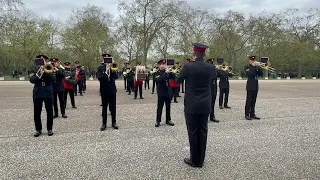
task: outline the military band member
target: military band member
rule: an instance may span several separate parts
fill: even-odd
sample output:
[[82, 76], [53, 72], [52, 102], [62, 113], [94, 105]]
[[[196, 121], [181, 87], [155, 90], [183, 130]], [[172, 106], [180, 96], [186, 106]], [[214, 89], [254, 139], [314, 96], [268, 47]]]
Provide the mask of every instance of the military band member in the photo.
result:
[[259, 76], [261, 77], [263, 76], [263, 72], [262, 69], [255, 64], [255, 56], [250, 56], [248, 59], [249, 65], [245, 66], [244, 70], [248, 78], [246, 86], [247, 93], [245, 109], [245, 118], [248, 120], [256, 119], [259, 120], [260, 118], [256, 116], [255, 112], [255, 108], [256, 100], [259, 88], [258, 82], [258, 78]]
[[67, 99], [69, 93], [72, 108], [76, 108], [75, 103], [74, 92], [73, 88], [77, 83], [77, 77], [76, 77], [74, 72], [71, 72], [71, 66], [70, 68], [71, 63], [70, 62], [66, 62], [64, 63], [65, 71], [65, 79], [63, 80], [65, 92], [64, 90], [64, 96], [65, 108], [67, 104]]
[[[233, 77], [233, 74], [228, 71], [225, 71], [220, 69], [217, 74], [220, 79], [219, 84], [220, 93], [219, 94], [219, 108], [222, 109], [224, 108], [222, 107], [229, 109], [231, 108], [228, 104], [229, 90], [230, 86], [229, 81], [229, 77]], [[224, 102], [223, 100], [224, 97]]]
[[83, 80], [82, 76], [85, 74], [80, 65], [80, 63], [81, 62], [77, 61], [75, 63], [76, 68], [75, 66], [75, 69], [72, 71], [76, 73], [77, 78], [78, 82], [77, 80], [77, 85], [74, 86], [75, 96], [77, 96], [78, 91], [77, 91], [79, 87], [79, 90], [80, 96], [83, 96]]
[[147, 72], [146, 77], [146, 79], [144, 84], [145, 90], [146, 88], [150, 89], [149, 85], [150, 75], [148, 67], [146, 67]]
[[[30, 81], [33, 85], [34, 83], [33, 93], [34, 115], [34, 120], [36, 132], [33, 137], [39, 137], [42, 133], [41, 112], [42, 111], [43, 103], [44, 101], [46, 111], [47, 113], [47, 125], [48, 135], [51, 136], [53, 135], [52, 129], [53, 123], [53, 107], [52, 109], [53, 101], [53, 89], [52, 84], [54, 80], [54, 77], [52, 73], [46, 72], [44, 70], [44, 66], [37, 65], [31, 72], [30, 77]], [[40, 55], [35, 57], [36, 65], [39, 64], [36, 62], [42, 61], [44, 64], [48, 58], [48, 57], [44, 55]], [[37, 73], [39, 69], [40, 69], [40, 73]], [[40, 75], [37, 76], [37, 74], [42, 74], [42, 76]]]
[[[138, 89], [139, 91], [139, 93], [140, 99], [144, 99], [142, 95], [142, 89], [143, 81], [134, 79], [134, 99], [137, 99]], [[137, 62], [137, 66], [140, 66], [141, 64], [141, 62]]]
[[134, 77], [135, 75], [132, 69], [131, 70], [131, 65], [129, 64], [128, 63], [127, 68], [125, 74], [126, 74], [127, 84], [127, 89], [128, 95], [131, 95], [131, 92], [134, 91]]
[[59, 58], [51, 58], [50, 61], [52, 65], [56, 68], [56, 70], [53, 74], [55, 75], [55, 80], [52, 85], [53, 87], [53, 99], [54, 113], [54, 117], [52, 118], [57, 118], [58, 116], [58, 107], [57, 102], [59, 98], [59, 100], [61, 114], [63, 118], [67, 118], [67, 117], [65, 113], [65, 109], [64, 94], [64, 86], [63, 81], [65, 77], [65, 70], [61, 68], [60, 67], [60, 62], [62, 62], [57, 59]]
[[83, 70], [83, 73], [81, 77], [82, 81], [82, 85], [83, 93], [85, 93], [86, 89], [86, 72], [83, 65], [82, 67], [81, 65], [81, 70]]
[[154, 92], [156, 85], [156, 78], [155, 77], [158, 71], [158, 64], [156, 63], [153, 68], [151, 73], [152, 77], [152, 94], [154, 94]]
[[[127, 90], [127, 78], [124, 74], [123, 76], [124, 82], [124, 90], [128, 91]], [[127, 69], [128, 62], [125, 62], [124, 65], [126, 67], [123, 67], [122, 72], [125, 72]]]
[[172, 74], [166, 66], [166, 60], [161, 60], [158, 62], [159, 66], [159, 71], [156, 75], [155, 80], [156, 78], [157, 88], [158, 101], [157, 104], [157, 113], [155, 127], [159, 127], [160, 125], [162, 114], [162, 112], [164, 104], [165, 104], [166, 108], [166, 124], [172, 126], [174, 126], [174, 124], [171, 120], [171, 94], [171, 90], [169, 86], [170, 74]]
[[[217, 76], [215, 76], [215, 77], [211, 79], [210, 87], [211, 89], [211, 110], [209, 118], [211, 122], [212, 121], [217, 123], [220, 121], [216, 119], [215, 114], [215, 109], [214, 111], [215, 104], [217, 93]], [[211, 58], [207, 60], [207, 63], [213, 64], [213, 65], [216, 69], [216, 71], [220, 68], [216, 65], [215, 64], [215, 59], [213, 58]], [[216, 75], [217, 75], [217, 74], [215, 71]]]
[[184, 81], [183, 80], [187, 79], [186, 83], [186, 87], [184, 105], [184, 109], [187, 127], [190, 146], [190, 158], [185, 158], [184, 161], [187, 164], [193, 167], [202, 167], [203, 165], [205, 156], [207, 139], [208, 127], [208, 117], [211, 111], [211, 98], [207, 98], [211, 96], [210, 84], [212, 83], [211, 79], [216, 77], [216, 72], [215, 68], [211, 65], [204, 62], [205, 50], [209, 46], [197, 43], [193, 43], [194, 49], [193, 57], [196, 61], [193, 63], [185, 64], [183, 68], [180, 72], [176, 82], [180, 83]]
[[[180, 86], [181, 84], [181, 89], [180, 89], [182, 93], [185, 93], [185, 80], [182, 82], [181, 82]], [[190, 58], [186, 58], [185, 64], [187, 64], [191, 62], [192, 60]], [[183, 67], [182, 66], [182, 68], [183, 68]]]
[[177, 74], [178, 72], [179, 74], [178, 70], [176, 73], [172, 72], [171, 73], [172, 75], [170, 76], [174, 78], [170, 78], [169, 83], [171, 90], [171, 100], [170, 98], [171, 102], [173, 98], [174, 102], [174, 103], [178, 103], [177, 98], [179, 94], [179, 88], [180, 84], [176, 82], [176, 79], [175, 81]]
[[[116, 123], [116, 97], [117, 89], [115, 84], [115, 80], [118, 79], [118, 75], [117, 71], [114, 71], [110, 69], [110, 64], [105, 64], [104, 66], [100, 66], [97, 71], [98, 79], [100, 83], [100, 91], [102, 99], [102, 106], [103, 104], [102, 113], [102, 125], [100, 130], [103, 131], [106, 129], [107, 125], [107, 113], [108, 105], [109, 105], [111, 112], [112, 126], [114, 129], [118, 129], [118, 125]], [[104, 56], [105, 54], [101, 55]]]

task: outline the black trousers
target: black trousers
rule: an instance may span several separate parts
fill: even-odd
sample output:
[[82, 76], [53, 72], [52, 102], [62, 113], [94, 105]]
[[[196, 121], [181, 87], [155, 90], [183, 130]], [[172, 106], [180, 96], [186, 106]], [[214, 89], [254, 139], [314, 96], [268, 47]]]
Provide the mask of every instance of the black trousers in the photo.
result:
[[127, 90], [127, 79], [128, 78], [124, 77], [124, 89]]
[[53, 122], [53, 110], [52, 106], [53, 102], [53, 98], [33, 98], [34, 108], [34, 118], [35, 128], [37, 131], [41, 131], [42, 130], [41, 115], [43, 103], [44, 101], [46, 111], [47, 113], [47, 131], [52, 130]]
[[56, 115], [58, 115], [58, 106], [57, 103], [58, 105], [57, 101], [59, 97], [60, 108], [61, 114], [65, 114], [65, 110], [64, 91], [54, 91], [53, 93], [53, 97], [54, 113]]
[[154, 93], [156, 85], [156, 82], [153, 78], [152, 85], [152, 93]]
[[228, 104], [229, 89], [230, 88], [220, 88], [219, 101], [219, 106], [222, 106], [223, 102], [223, 98], [225, 95], [224, 104], [225, 108]]
[[166, 122], [172, 121], [171, 120], [171, 97], [166, 97], [158, 96], [157, 109], [157, 111], [156, 122], [159, 123], [161, 122], [162, 112], [164, 104], [166, 105]]
[[185, 87], [184, 82], [185, 82], [184, 80], [181, 84], [181, 89], [182, 93], [184, 93]]
[[144, 86], [145, 88], [146, 90], [146, 88], [150, 89], [149, 84], [149, 80], [145, 80]]
[[245, 107], [245, 116], [248, 116], [253, 117], [255, 114], [255, 107], [258, 91], [259, 90], [247, 90], [246, 104]]
[[197, 165], [203, 165], [203, 164], [205, 157], [207, 139], [208, 127], [208, 115], [210, 114], [191, 114], [185, 113], [185, 116], [188, 133], [189, 140], [190, 146], [190, 158], [193, 163]]
[[134, 81], [127, 81], [127, 90], [130, 94], [134, 89]]
[[82, 88], [83, 92], [86, 91], [86, 79], [83, 79], [82, 82]]
[[215, 113], [214, 108], [216, 99], [216, 95], [211, 96], [212, 99], [211, 100], [211, 106], [210, 119], [214, 119], [215, 117]]
[[102, 106], [103, 104], [102, 113], [102, 123], [105, 124], [107, 123], [107, 110], [109, 105], [109, 111], [110, 109], [111, 113], [112, 124], [116, 123], [116, 93], [112, 94], [101, 94], [102, 100]]
[[176, 100], [177, 102], [177, 98], [179, 94], [179, 87], [171, 87], [172, 93], [171, 100], [171, 102], [173, 98], [175, 102]]
[[65, 106], [64, 106], [65, 108], [67, 104], [67, 100], [68, 94], [69, 94], [71, 102], [72, 107], [76, 106], [75, 105], [74, 90], [72, 89], [65, 89], [64, 94], [64, 98]]
[[134, 87], [134, 97], [137, 97], [138, 90], [139, 88], [139, 93], [141, 99], [142, 97], [142, 84], [137, 85], [139, 84], [135, 84]]
[[79, 86], [79, 93], [82, 94], [83, 90], [82, 84], [83, 86], [82, 81], [83, 80], [78, 80], [77, 84], [74, 86], [74, 92], [76, 96], [78, 92], [77, 90], [78, 90], [77, 86], [78, 88]]

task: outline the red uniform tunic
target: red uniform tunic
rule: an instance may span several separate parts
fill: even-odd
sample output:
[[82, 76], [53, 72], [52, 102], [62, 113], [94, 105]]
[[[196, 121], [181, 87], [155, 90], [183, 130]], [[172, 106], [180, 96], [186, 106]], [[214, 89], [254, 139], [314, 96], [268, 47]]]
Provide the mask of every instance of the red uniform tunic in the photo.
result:
[[64, 88], [67, 89], [73, 89], [73, 85], [68, 83], [64, 80], [63, 79]]
[[134, 80], [134, 84], [141, 85], [143, 84], [143, 81], [138, 81]]
[[180, 86], [174, 79], [170, 79], [169, 83], [170, 87], [179, 87]]

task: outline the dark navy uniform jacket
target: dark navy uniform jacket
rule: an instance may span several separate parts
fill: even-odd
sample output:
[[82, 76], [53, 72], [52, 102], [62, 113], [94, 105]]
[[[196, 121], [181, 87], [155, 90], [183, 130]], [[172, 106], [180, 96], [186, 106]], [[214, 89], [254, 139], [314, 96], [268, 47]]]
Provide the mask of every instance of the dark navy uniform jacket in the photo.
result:
[[116, 71], [112, 71], [110, 72], [110, 76], [108, 79], [106, 72], [105, 74], [106, 68], [106, 66], [101, 66], [98, 68], [97, 75], [98, 79], [100, 82], [100, 93], [103, 94], [113, 94], [117, 92], [117, 89], [115, 84], [115, 80], [118, 79], [118, 73]]
[[155, 72], [155, 78], [157, 86], [157, 92], [158, 96], [163, 97], [171, 97], [171, 89], [169, 85], [169, 81], [170, 79], [171, 73], [166, 73], [165, 70], [157, 70], [159, 71]]
[[29, 81], [33, 84], [34, 84], [33, 93], [33, 98], [53, 98], [53, 89], [52, 84], [55, 79], [54, 75], [52, 73], [48, 73], [44, 72], [40, 80], [36, 75], [37, 71], [38, 71], [39, 67], [35, 67], [35, 68], [31, 70], [30, 79]]
[[262, 69], [256, 66], [248, 65], [244, 68], [246, 74], [248, 78], [246, 86], [247, 91], [248, 90], [259, 90], [258, 79], [259, 76], [261, 76], [262, 78], [263, 74]]
[[62, 91], [66, 90], [64, 88], [63, 80], [65, 79], [65, 70], [60, 68], [59, 68], [57, 72], [53, 73], [54, 76], [55, 74], [55, 81], [53, 83], [53, 91], [60, 92], [58, 91]]
[[211, 88], [212, 78], [216, 78], [217, 75], [215, 67], [211, 64], [205, 63], [203, 58], [197, 58], [194, 63], [185, 64], [183, 68], [180, 72], [178, 76], [177, 81], [179, 84], [185, 80], [185, 86], [186, 86], [184, 102], [185, 109], [185, 113], [192, 114], [209, 114], [211, 111]]
[[219, 85], [220, 88], [229, 88], [230, 86], [229, 81], [229, 77], [233, 77], [234, 76], [230, 73], [222, 70], [218, 70], [217, 76], [220, 78]]

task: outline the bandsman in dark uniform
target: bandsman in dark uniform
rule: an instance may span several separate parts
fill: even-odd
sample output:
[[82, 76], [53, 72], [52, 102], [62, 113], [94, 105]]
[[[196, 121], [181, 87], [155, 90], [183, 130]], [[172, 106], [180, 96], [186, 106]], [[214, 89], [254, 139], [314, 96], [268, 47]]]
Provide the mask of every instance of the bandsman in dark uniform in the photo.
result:
[[63, 81], [65, 78], [65, 70], [61, 68], [60, 67], [60, 62], [62, 62], [57, 59], [59, 58], [51, 58], [50, 61], [52, 65], [56, 68], [56, 71], [52, 74], [55, 76], [55, 80], [52, 85], [53, 87], [53, 99], [54, 113], [54, 117], [52, 118], [57, 118], [58, 116], [58, 104], [57, 102], [59, 98], [60, 110], [63, 118], [67, 118], [67, 116], [65, 112], [65, 107], [64, 94], [64, 90], [65, 92]]
[[[141, 80], [134, 79], [134, 99], [137, 99], [138, 90], [139, 92], [140, 99], [144, 99], [142, 95], [142, 89], [143, 81]], [[140, 66], [141, 64], [141, 62], [137, 62], [137, 66]]]
[[70, 62], [66, 62], [64, 63], [65, 73], [65, 79], [63, 80], [65, 92], [64, 90], [64, 96], [65, 108], [67, 104], [67, 99], [69, 93], [72, 108], [76, 108], [75, 103], [74, 92], [73, 88], [77, 83], [77, 77], [76, 77], [74, 72], [71, 72], [71, 66], [70, 68], [71, 63]]
[[[100, 90], [101, 88], [101, 83], [100, 85], [99, 92], [101, 99], [101, 105], [99, 106], [103, 106], [102, 103], [102, 98]], [[102, 57], [101, 66], [100, 66], [96, 69], [100, 69], [98, 68], [102, 66], [103, 68], [104, 64], [103, 55]], [[105, 55], [106, 57], [110, 57], [108, 55], [110, 54], [102, 54]], [[97, 76], [97, 75], [96, 74], [96, 76]]]
[[156, 78], [155, 77], [158, 71], [159, 70], [158, 65], [156, 62], [151, 72], [152, 78], [152, 94], [154, 94], [154, 92], [156, 85]]
[[[81, 96], [83, 96], [83, 81], [82, 76], [85, 74], [80, 65], [80, 62], [78, 61], [76, 61], [75, 64], [76, 67], [75, 68], [73, 71], [73, 73], [74, 71], [77, 77], [77, 81], [78, 80], [76, 85], [74, 86], [75, 96], [77, 96], [78, 91], [77, 91], [78, 89], [79, 88], [80, 97]], [[77, 89], [77, 87], [78, 85], [78, 88]]]
[[[171, 90], [172, 94], [171, 92], [171, 102], [173, 98], [174, 102], [174, 103], [178, 103], [177, 98], [179, 95], [179, 90], [180, 84], [176, 82], [175, 77], [176, 79], [176, 77], [179, 72], [178, 68], [176, 71], [177, 72], [173, 72], [172, 70], [171, 75], [171, 77], [174, 77], [172, 78], [170, 78], [169, 83]], [[176, 62], [176, 67], [179, 67], [177, 63]]]
[[211, 98], [209, 98], [211, 95], [210, 84], [212, 83], [211, 79], [216, 77], [216, 71], [214, 67], [210, 64], [204, 62], [205, 51], [208, 46], [197, 43], [193, 43], [194, 49], [193, 58], [196, 59], [194, 63], [185, 64], [178, 77], [176, 82], [180, 83], [187, 79], [186, 83], [186, 87], [184, 103], [184, 109], [188, 133], [190, 146], [190, 158], [185, 158], [184, 161], [187, 164], [193, 167], [202, 167], [204, 162], [206, 149], [208, 126], [208, 117], [211, 111]]
[[[104, 66], [100, 66], [98, 69], [97, 76], [98, 74], [98, 79], [100, 82], [100, 91], [102, 99], [102, 106], [103, 104], [102, 113], [102, 125], [100, 130], [103, 131], [106, 129], [107, 125], [107, 113], [108, 105], [109, 105], [111, 112], [112, 126], [114, 129], [118, 129], [118, 125], [116, 123], [116, 97], [117, 89], [115, 84], [115, 80], [118, 79], [118, 72], [110, 69], [110, 64], [105, 64]], [[106, 54], [102, 54], [103, 58]]]
[[131, 93], [134, 89], [134, 79], [135, 73], [133, 71], [131, 67], [131, 64], [128, 63], [127, 68], [124, 73], [125, 77], [126, 75], [127, 85], [127, 89], [128, 95], [131, 95]]
[[263, 76], [263, 72], [262, 69], [255, 64], [255, 56], [250, 56], [248, 60], [249, 61], [249, 65], [245, 66], [244, 70], [248, 78], [246, 86], [247, 93], [245, 109], [245, 118], [248, 120], [256, 119], [259, 120], [260, 118], [256, 116], [255, 111], [255, 106], [258, 92], [259, 88], [258, 81], [258, 77], [262, 77]]
[[[124, 74], [123, 76], [124, 82], [124, 90], [128, 91], [127, 90], [127, 78]], [[124, 66], [122, 70], [122, 73], [124, 73], [127, 69], [128, 62], [126, 62], [125, 61]]]
[[[181, 82], [180, 86], [181, 84], [181, 92], [184, 93], [185, 93], [185, 81], [184, 79], [183, 82]], [[185, 64], [191, 63], [193, 61], [189, 58], [186, 58]], [[181, 70], [183, 68], [182, 66]]]
[[[211, 108], [210, 117], [209, 115], [210, 121], [212, 121], [218, 123], [219, 123], [219, 120], [216, 119], [215, 114], [215, 109], [214, 111], [215, 104], [217, 93], [217, 77], [216, 75], [215, 77], [211, 79], [210, 87], [211, 91]], [[219, 66], [217, 65], [215, 65], [215, 59], [213, 58], [211, 58], [207, 60], [207, 63], [214, 65], [212, 66], [216, 68], [216, 72], [215, 70], [216, 73], [219, 68]], [[217, 73], [215, 74], [217, 75]]]
[[[33, 85], [34, 83], [33, 93], [34, 115], [34, 120], [36, 132], [33, 137], [39, 137], [42, 133], [41, 112], [42, 111], [43, 103], [44, 101], [46, 111], [47, 113], [47, 125], [48, 135], [51, 136], [53, 135], [52, 129], [53, 123], [53, 107], [52, 109], [53, 101], [53, 89], [52, 84], [54, 80], [54, 75], [51, 73], [45, 72], [43, 66], [40, 66], [40, 61], [44, 64], [46, 63], [46, 59], [48, 59], [48, 57], [44, 55], [38, 55], [40, 56], [36, 56], [36, 67], [29, 72], [31, 72], [30, 77], [30, 81]], [[39, 69], [40, 67], [40, 69], [39, 73], [37, 73]], [[42, 74], [42, 76], [40, 75], [38, 74]]]
[[83, 70], [83, 73], [81, 77], [82, 81], [82, 85], [83, 93], [85, 93], [86, 89], [86, 76], [87, 74], [84, 68], [84, 66], [81, 66], [81, 70]]
[[148, 67], [146, 67], [147, 72], [146, 77], [146, 79], [144, 84], [145, 90], [146, 88], [150, 89], [149, 84], [150, 77], [150, 73]]
[[[232, 108], [228, 106], [228, 100], [230, 84], [229, 83], [229, 77], [233, 77], [233, 74], [228, 71], [223, 71], [225, 70], [220, 69], [217, 74], [220, 79], [219, 84], [220, 93], [219, 94], [219, 108], [221, 109], [225, 108], [229, 109]], [[225, 97], [224, 102], [223, 99], [224, 95]]]
[[158, 100], [157, 105], [157, 113], [155, 127], [159, 127], [161, 122], [162, 112], [164, 104], [165, 104], [166, 108], [166, 124], [172, 126], [174, 126], [174, 124], [171, 120], [171, 98], [172, 94], [171, 89], [169, 85], [169, 81], [174, 77], [169, 77], [172, 75], [166, 65], [166, 60], [161, 60], [158, 62], [159, 66], [159, 70], [156, 74], [155, 79], [156, 77], [157, 89]]

